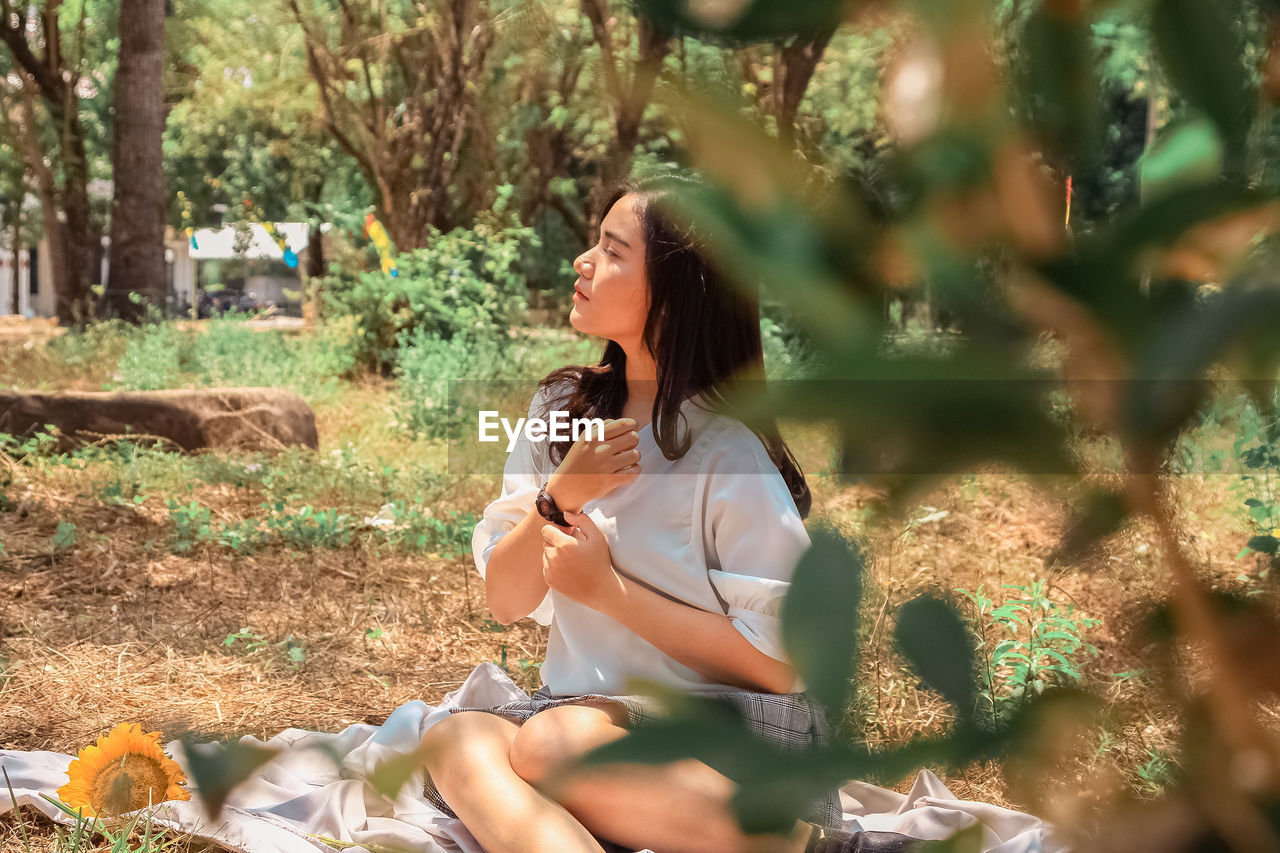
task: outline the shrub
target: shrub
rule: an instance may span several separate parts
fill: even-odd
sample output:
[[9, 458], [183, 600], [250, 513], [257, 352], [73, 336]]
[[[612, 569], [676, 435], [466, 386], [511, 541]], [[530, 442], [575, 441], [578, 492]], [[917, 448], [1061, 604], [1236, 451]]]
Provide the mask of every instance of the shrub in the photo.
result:
[[120, 360], [113, 388], [124, 390], [152, 390], [181, 387], [235, 387], [248, 386], [288, 388], [312, 399], [336, 391], [335, 380], [354, 366], [346, 346], [331, 331], [315, 335], [289, 336], [275, 330], [256, 330], [237, 317], [206, 320], [199, 331], [184, 331], [172, 322], [145, 325], [131, 336]]
[[449, 406], [450, 381], [460, 379], [482, 380], [494, 378], [503, 361], [503, 353], [496, 340], [489, 338], [470, 340], [461, 336], [445, 339], [419, 328], [402, 337], [396, 369], [401, 389], [400, 421], [414, 433], [444, 435], [468, 416], [456, 403]]
[[598, 360], [598, 346], [589, 339], [548, 329], [524, 330], [499, 337], [464, 338], [459, 336], [446, 340], [418, 329], [402, 338], [398, 352], [396, 369], [401, 391], [400, 421], [413, 432], [441, 436], [475, 418], [474, 406], [459, 406], [457, 400], [450, 401], [450, 382], [456, 380], [514, 380], [508, 383], [494, 381], [480, 396], [496, 405], [506, 393], [519, 394], [532, 389], [534, 383], [555, 369], [570, 364], [593, 363]]
[[116, 380], [108, 387], [136, 391], [157, 390], [181, 386], [181, 374], [188, 369], [191, 361], [190, 342], [191, 333], [182, 331], [174, 323], [161, 323], [142, 327], [130, 337], [123, 354], [118, 362]]
[[356, 323], [350, 351], [358, 363], [387, 374], [395, 367], [397, 347], [415, 335], [429, 335], [448, 342], [457, 337], [472, 341], [496, 338], [507, 330], [515, 313], [528, 299], [519, 261], [527, 250], [540, 244], [532, 229], [523, 226], [503, 228], [483, 222], [471, 228], [457, 228], [445, 234], [433, 230], [429, 246], [396, 257], [398, 275], [393, 278], [380, 270], [362, 273], [345, 287], [340, 278], [326, 294], [332, 313], [352, 315]]
[[976, 591], [957, 590], [972, 603], [972, 613], [967, 616], [968, 626], [979, 652], [977, 660], [979, 696], [994, 725], [1011, 718], [1019, 706], [1051, 687], [1078, 684], [1083, 680], [1082, 665], [1099, 654], [1098, 649], [1084, 638], [1100, 624], [1099, 620], [1078, 615], [1072, 603], [1062, 604], [1050, 599], [1045, 582], [1033, 580], [1030, 586], [1001, 584], [1014, 593], [998, 606], [980, 583]]

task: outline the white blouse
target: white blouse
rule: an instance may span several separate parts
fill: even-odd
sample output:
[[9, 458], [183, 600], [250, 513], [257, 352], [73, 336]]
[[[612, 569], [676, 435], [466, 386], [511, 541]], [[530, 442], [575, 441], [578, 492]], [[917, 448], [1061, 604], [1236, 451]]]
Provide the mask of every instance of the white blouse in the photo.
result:
[[[681, 410], [694, 438], [687, 453], [675, 462], [662, 455], [649, 424], [638, 431], [641, 475], [582, 507], [608, 540], [615, 569], [682, 603], [707, 611], [726, 614], [740, 633], [764, 654], [786, 661], [779, 633], [779, 610], [795, 566], [811, 542], [790, 492], [759, 438], [741, 422], [703, 407], [700, 396], [685, 401]], [[612, 618], [551, 589], [531, 616], [551, 629], [541, 679], [557, 696], [593, 693], [624, 695], [632, 678], [652, 680], [687, 692], [732, 691], [682, 664]], [[502, 494], [486, 507], [472, 537], [474, 559], [482, 577], [495, 545], [533, 509], [536, 495], [554, 471], [547, 442], [530, 442], [521, 432], [505, 464]], [[544, 416], [546, 391], [539, 391], [531, 403], [530, 416]], [[803, 690], [799, 678], [792, 690]]]

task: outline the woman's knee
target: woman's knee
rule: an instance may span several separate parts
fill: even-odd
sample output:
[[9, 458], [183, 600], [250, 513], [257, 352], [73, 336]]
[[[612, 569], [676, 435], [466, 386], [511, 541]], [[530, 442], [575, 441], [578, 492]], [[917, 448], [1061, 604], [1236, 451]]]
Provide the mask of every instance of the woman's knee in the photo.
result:
[[602, 709], [588, 706], [567, 705], [546, 710], [533, 716], [520, 727], [510, 748], [510, 764], [516, 774], [531, 784], [542, 783], [553, 774], [567, 767], [589, 751], [623, 736], [626, 732], [618, 723], [618, 716]]
[[472, 774], [489, 772], [500, 762], [505, 762], [509, 756], [512, 742], [520, 727], [501, 717], [483, 712], [460, 712], [442, 720], [427, 730], [422, 742], [425, 764], [434, 781], [462, 778]]

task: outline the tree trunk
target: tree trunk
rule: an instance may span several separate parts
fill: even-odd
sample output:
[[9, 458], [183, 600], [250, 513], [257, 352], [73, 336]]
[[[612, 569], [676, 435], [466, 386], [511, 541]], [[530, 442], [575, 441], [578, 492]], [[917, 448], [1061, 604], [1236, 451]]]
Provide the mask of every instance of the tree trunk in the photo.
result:
[[322, 309], [321, 288], [325, 271], [325, 263], [322, 240], [323, 236], [321, 229], [322, 219], [311, 219], [309, 226], [309, 238], [306, 254], [305, 262], [302, 266], [302, 276], [304, 283], [304, 317], [307, 326], [315, 326], [322, 318]]
[[12, 282], [10, 297], [11, 304], [9, 312], [15, 315], [20, 314], [20, 256], [22, 228], [22, 207], [25, 191], [25, 181], [14, 208], [12, 245], [13, 249]]
[[790, 149], [797, 146], [796, 129], [795, 125], [799, 107], [818, 64], [834, 33], [834, 27], [830, 27], [810, 39], [804, 40], [798, 37], [784, 47], [776, 57], [774, 78], [775, 88], [774, 108], [779, 137]]
[[[61, 306], [61, 296], [70, 292], [68, 277], [68, 257], [64, 224], [58, 219], [59, 201], [55, 176], [44, 160], [44, 153], [38, 141], [39, 127], [36, 114], [35, 93], [24, 85], [22, 92], [22, 106], [24, 121], [24, 130], [20, 133], [25, 163], [36, 179], [36, 187], [40, 202], [43, 229], [49, 248], [50, 278], [57, 303]], [[15, 253], [15, 264], [19, 261]]]
[[[66, 229], [55, 227], [47, 233], [51, 246], [61, 242], [63, 251], [54, 250], [53, 254], [63, 262], [63, 272], [59, 274], [55, 260], [54, 286], [57, 315], [60, 322], [66, 324], [87, 319], [91, 307], [89, 285], [97, 279], [94, 263], [94, 240], [88, 195], [88, 167], [84, 141], [84, 131], [78, 116], [79, 98], [75, 88], [79, 72], [65, 66], [58, 22], [61, 0], [49, 0], [37, 18], [45, 40], [42, 57], [36, 55], [26, 37], [37, 20], [28, 14], [5, 15], [0, 23], [0, 38], [9, 48], [15, 63], [23, 70], [22, 87], [24, 93], [37, 89], [44, 101], [57, 136], [62, 157], [62, 186], [60, 199], [42, 191], [42, 198]], [[36, 159], [43, 165], [43, 151]]]
[[66, 218], [64, 225], [66, 238], [65, 245], [67, 260], [67, 289], [57, 297], [57, 316], [61, 324], [81, 323], [89, 319], [92, 307], [90, 285], [98, 281], [99, 272], [95, 267], [94, 244], [98, 238], [91, 221], [88, 191], [89, 178], [83, 131], [78, 119], [78, 100], [75, 104], [74, 134], [68, 142], [69, 153], [64, 153], [65, 173], [63, 192], [63, 207]]
[[638, 30], [638, 51], [628, 79], [624, 79], [625, 62], [619, 60], [615, 49], [613, 27], [616, 20], [610, 15], [606, 0], [582, 0], [582, 10], [590, 22], [593, 38], [600, 49], [606, 87], [613, 102], [614, 114], [614, 145], [603, 165], [589, 202], [588, 219], [588, 233], [595, 233], [600, 223], [600, 207], [616, 185], [630, 174], [635, 148], [639, 142], [644, 113], [652, 100], [653, 90], [664, 60], [672, 48], [671, 34], [641, 15], [635, 19]]
[[[164, 0], [121, 0], [120, 52], [116, 81], [113, 150], [114, 196], [111, 223], [111, 261], [106, 293], [109, 313], [135, 321], [142, 316], [148, 303], [163, 311], [167, 294], [164, 254], [164, 216], [162, 138], [165, 121], [163, 86]], [[143, 298], [135, 304], [129, 297], [135, 292]]]

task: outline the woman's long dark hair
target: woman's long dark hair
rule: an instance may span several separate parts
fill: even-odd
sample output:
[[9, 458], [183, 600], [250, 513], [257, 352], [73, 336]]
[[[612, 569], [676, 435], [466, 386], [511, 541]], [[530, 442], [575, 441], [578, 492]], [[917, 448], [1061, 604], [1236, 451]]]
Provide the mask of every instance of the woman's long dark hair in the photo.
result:
[[[628, 180], [617, 187], [603, 206], [599, 222], [622, 196], [632, 194], [646, 245], [645, 272], [649, 287], [649, 304], [642, 340], [656, 362], [658, 387], [652, 415], [654, 436], [666, 459], [680, 459], [690, 447], [691, 436], [679, 434], [680, 405], [685, 398], [704, 392], [712, 407], [725, 408], [724, 390], [732, 383], [743, 380], [764, 381], [764, 369], [758, 297], [730, 283], [710, 261], [696, 234], [664, 213], [677, 185], [696, 186], [696, 181], [686, 177], [665, 176], [649, 180]], [[625, 354], [620, 344], [609, 340], [598, 366], [568, 366], [552, 372], [538, 384], [540, 389], [572, 388], [567, 401], [560, 402], [571, 418], [619, 418], [627, 397]], [[812, 497], [799, 465], [779, 433], [775, 420], [753, 427], [785, 481], [802, 518], [808, 516]], [[572, 441], [551, 442], [551, 460], [558, 466], [572, 445]]]

